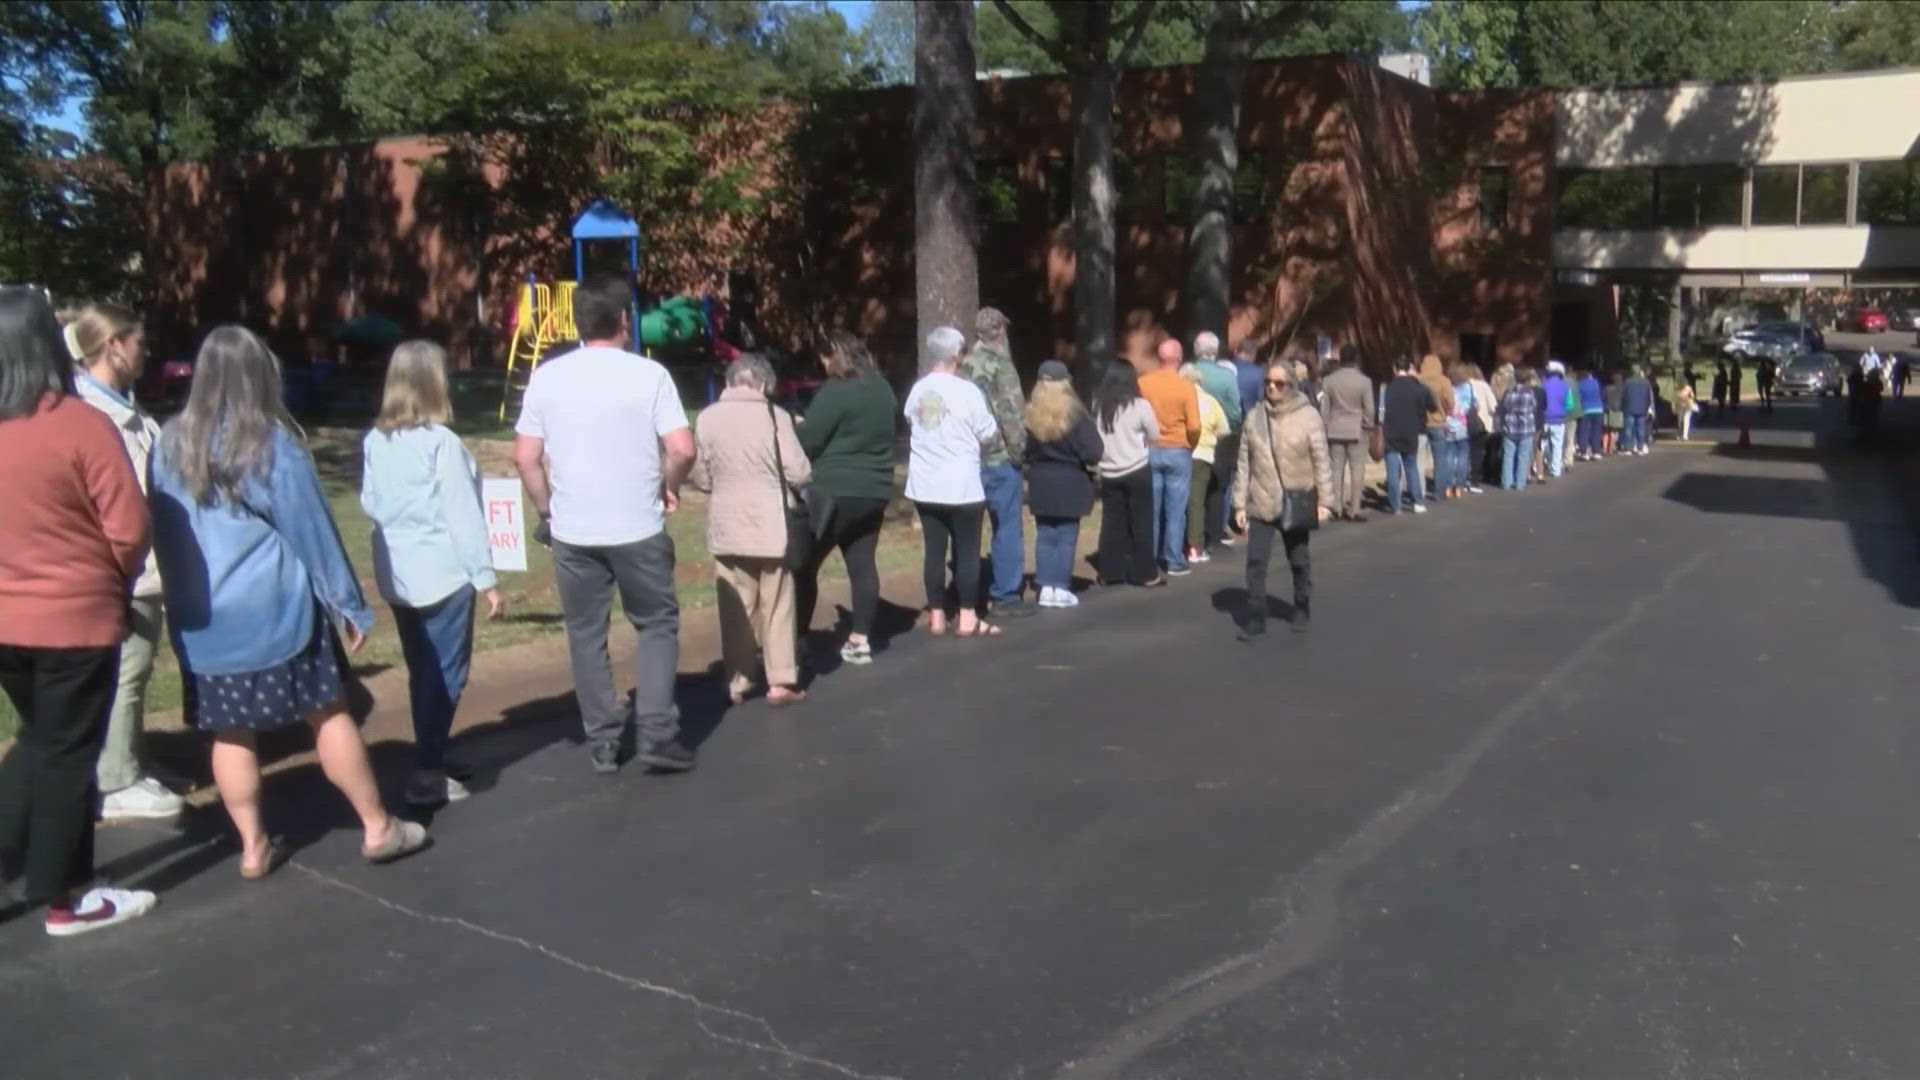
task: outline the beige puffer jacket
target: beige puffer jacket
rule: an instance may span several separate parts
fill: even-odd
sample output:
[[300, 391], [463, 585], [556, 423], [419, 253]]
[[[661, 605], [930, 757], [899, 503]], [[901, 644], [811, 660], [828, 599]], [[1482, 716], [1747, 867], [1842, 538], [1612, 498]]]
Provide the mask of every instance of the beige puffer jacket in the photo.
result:
[[[786, 553], [786, 506], [798, 505], [798, 491], [811, 480], [810, 462], [798, 440], [792, 417], [782, 408], [769, 409], [766, 397], [757, 390], [732, 386], [696, 417], [696, 461], [688, 480], [696, 489], [712, 493], [708, 509], [708, 548], [714, 556], [777, 558]], [[775, 438], [779, 446], [778, 460], [785, 470], [784, 479], [776, 465]]]
[[[1282, 491], [1316, 490], [1320, 507], [1333, 508], [1329, 453], [1322, 418], [1303, 394], [1296, 392], [1276, 406], [1264, 402], [1247, 416], [1242, 436], [1232, 494], [1233, 510], [1246, 512], [1250, 520], [1273, 522], [1281, 518]], [[1279, 438], [1276, 456], [1274, 437]]]

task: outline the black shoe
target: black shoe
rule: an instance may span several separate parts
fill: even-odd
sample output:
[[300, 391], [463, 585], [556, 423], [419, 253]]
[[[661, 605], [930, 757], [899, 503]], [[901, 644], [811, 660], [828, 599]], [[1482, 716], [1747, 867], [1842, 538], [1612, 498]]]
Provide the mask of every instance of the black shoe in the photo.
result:
[[684, 772], [692, 770], [696, 763], [695, 753], [675, 738], [639, 751], [635, 756], [636, 760], [657, 771], [672, 772]]
[[1248, 621], [1241, 624], [1236, 635], [1237, 640], [1249, 643], [1259, 641], [1265, 636], [1266, 628], [1264, 620]]
[[1019, 598], [1003, 602], [994, 602], [990, 607], [990, 615], [995, 618], [1003, 619], [1033, 616], [1038, 610], [1036, 606], [1023, 598]]
[[1364, 523], [1368, 521], [1368, 515], [1357, 512], [1346, 515], [1346, 520], [1352, 523]]
[[1290, 619], [1290, 629], [1297, 634], [1304, 634], [1308, 632], [1311, 618], [1310, 611], [1306, 606], [1300, 605], [1295, 607]]
[[620, 747], [618, 741], [592, 743], [590, 750], [590, 758], [594, 771], [601, 774], [610, 774], [618, 772], [621, 766], [620, 757]]

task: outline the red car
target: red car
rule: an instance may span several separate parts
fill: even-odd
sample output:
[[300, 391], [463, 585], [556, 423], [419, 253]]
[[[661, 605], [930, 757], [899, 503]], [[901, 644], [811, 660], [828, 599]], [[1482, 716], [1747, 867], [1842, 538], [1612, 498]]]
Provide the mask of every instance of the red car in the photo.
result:
[[1877, 308], [1869, 307], [1859, 307], [1850, 309], [1841, 316], [1839, 326], [1842, 330], [1865, 333], [1886, 332], [1889, 328], [1889, 319], [1885, 312]]

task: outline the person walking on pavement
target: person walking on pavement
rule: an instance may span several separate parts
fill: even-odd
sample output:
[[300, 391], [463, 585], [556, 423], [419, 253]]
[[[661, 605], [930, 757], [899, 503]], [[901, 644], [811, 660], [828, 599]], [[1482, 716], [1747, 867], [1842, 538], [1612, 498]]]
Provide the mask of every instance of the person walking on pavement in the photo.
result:
[[392, 610], [407, 670], [416, 759], [402, 796], [411, 807], [433, 807], [469, 797], [458, 768], [449, 770], [446, 755], [451, 729], [470, 671], [476, 598], [485, 597], [489, 620], [499, 620], [505, 612], [492, 563], [477, 463], [460, 438], [446, 426], [452, 418], [443, 348], [418, 339], [396, 346], [389, 362], [379, 417], [363, 441], [363, 478], [360, 502], [373, 526], [372, 549], [377, 588]]
[[1246, 575], [1247, 605], [1240, 624], [1239, 639], [1252, 642], [1265, 634], [1268, 607], [1267, 574], [1274, 538], [1279, 535], [1292, 578], [1293, 594], [1290, 622], [1294, 632], [1305, 632], [1310, 624], [1313, 587], [1308, 543], [1311, 531], [1330, 518], [1333, 493], [1328, 445], [1321, 416], [1296, 387], [1292, 367], [1278, 362], [1268, 367], [1265, 383], [1266, 402], [1249, 417], [1232, 498], [1236, 521], [1248, 531]]
[[903, 410], [910, 427], [910, 449], [905, 494], [917, 507], [923, 530], [923, 581], [926, 593], [929, 633], [940, 637], [948, 633], [947, 572], [950, 550], [957, 603], [955, 631], [959, 637], [999, 636], [1001, 628], [980, 618], [980, 535], [986, 504], [981, 461], [1000, 444], [1000, 423], [976, 383], [957, 374], [965, 337], [954, 327], [939, 327], [927, 337], [926, 374], [911, 388]]
[[1205, 533], [1214, 539], [1208, 545], [1232, 546], [1231, 514], [1226, 496], [1231, 488], [1234, 464], [1237, 458], [1237, 440], [1246, 410], [1240, 391], [1238, 371], [1233, 361], [1219, 356], [1220, 344], [1218, 336], [1210, 332], [1201, 332], [1194, 340], [1194, 361], [1200, 370], [1202, 390], [1218, 402], [1227, 419], [1228, 431], [1216, 444], [1212, 463], [1211, 484], [1206, 502]]
[[1327, 505], [1330, 512], [1348, 521], [1363, 522], [1367, 519], [1361, 512], [1371, 435], [1378, 422], [1376, 396], [1372, 380], [1361, 371], [1358, 348], [1348, 343], [1340, 348], [1337, 367], [1323, 381], [1325, 431], [1331, 456], [1333, 496]]
[[1649, 450], [1650, 427], [1654, 409], [1654, 389], [1641, 366], [1635, 364], [1623, 386], [1622, 398], [1625, 421], [1625, 453], [1644, 456]]
[[[1427, 354], [1422, 358], [1419, 374], [1420, 382], [1427, 388], [1434, 404], [1429, 408], [1426, 432], [1433, 473], [1431, 477], [1433, 496], [1436, 500], [1447, 500], [1455, 486], [1451, 473], [1453, 464], [1449, 443], [1448, 421], [1457, 411], [1451, 382], [1446, 375], [1442, 362], [1437, 355]], [[1416, 472], [1415, 483], [1417, 488], [1421, 480]]]
[[1691, 432], [1694, 416], [1699, 410], [1694, 387], [1684, 382], [1675, 390], [1674, 401], [1674, 408], [1680, 441], [1691, 441]]
[[1222, 472], [1228, 471], [1223, 463], [1215, 470], [1221, 443], [1230, 443], [1230, 428], [1224, 409], [1202, 384], [1200, 365], [1189, 362], [1181, 366], [1179, 374], [1197, 388], [1201, 417], [1200, 436], [1194, 447], [1187, 513], [1186, 558], [1190, 565], [1210, 562], [1209, 550], [1220, 541], [1219, 531], [1212, 523], [1223, 498], [1219, 479]]
[[1384, 434], [1388, 513], [1397, 516], [1403, 509], [1402, 491], [1410, 488], [1413, 513], [1426, 513], [1424, 490], [1418, 463], [1419, 444], [1422, 434], [1427, 430], [1429, 414], [1436, 405], [1432, 392], [1414, 373], [1414, 363], [1410, 356], [1402, 356], [1396, 365], [1395, 376], [1383, 389], [1379, 421]]
[[1593, 370], [1581, 371], [1577, 386], [1581, 410], [1577, 425], [1578, 458], [1587, 461], [1598, 461], [1602, 455], [1602, 437], [1605, 407], [1604, 391], [1600, 380]]
[[311, 729], [324, 774], [349, 802], [362, 824], [362, 857], [373, 863], [389, 862], [422, 850], [431, 842], [423, 825], [397, 818], [385, 808], [356, 719], [349, 711], [347, 655], [360, 651], [374, 622], [331, 515], [319, 476], [283, 403], [280, 364], [258, 336], [231, 324], [209, 332], [199, 351], [185, 408], [164, 427], [150, 463], [154, 542], [171, 622], [169, 635], [183, 675], [184, 713], [193, 727], [212, 736], [212, 773], [222, 801], [241, 839], [240, 876], [251, 881], [272, 873], [288, 853], [263, 825], [258, 733], [304, 724]]
[[1039, 607], [1066, 608], [1079, 604], [1073, 589], [1073, 570], [1081, 520], [1092, 508], [1095, 492], [1092, 478], [1105, 450], [1095, 421], [1073, 391], [1069, 369], [1059, 360], [1042, 363], [1028, 408], [1026, 453], [1030, 487], [1029, 502], [1036, 521], [1036, 582], [1040, 590]]
[[1151, 448], [1160, 436], [1160, 425], [1150, 403], [1140, 394], [1138, 371], [1126, 360], [1110, 361], [1094, 396], [1093, 412], [1103, 445], [1099, 467], [1102, 514], [1096, 569], [1102, 585], [1126, 583], [1142, 587], [1157, 587], [1167, 583], [1154, 557], [1153, 494], [1150, 461]]
[[1527, 487], [1537, 434], [1540, 403], [1536, 385], [1539, 376], [1530, 368], [1519, 373], [1499, 403], [1496, 418], [1503, 444], [1503, 466], [1502, 487], [1507, 490], [1523, 490]]
[[[152, 674], [164, 620], [161, 584], [153, 555], [134, 584], [129, 606], [130, 634], [121, 645], [117, 684], [97, 771], [102, 821], [174, 818], [184, 809], [185, 800], [147, 772], [142, 763], [140, 742], [144, 732], [145, 693]], [[119, 432], [143, 491], [147, 483], [147, 464], [160, 429], [132, 396], [146, 362], [144, 329], [134, 313], [111, 303], [88, 304], [65, 329], [65, 342], [78, 367], [75, 383], [79, 398], [105, 414]]]
[[728, 366], [726, 390], [695, 419], [696, 458], [687, 483], [709, 494], [707, 540], [716, 568], [716, 596], [729, 698], [738, 705], [753, 688], [757, 652], [763, 663], [769, 705], [784, 706], [804, 701], [796, 647], [789, 529], [805, 521], [791, 512], [804, 507], [803, 491], [812, 478], [811, 465], [799, 441], [792, 416], [767, 397], [776, 382], [771, 364], [755, 353], [742, 353]]
[[1160, 434], [1148, 456], [1152, 479], [1156, 553], [1170, 576], [1183, 576], [1191, 572], [1184, 554], [1186, 515], [1191, 477], [1192, 452], [1200, 437], [1201, 421], [1197, 388], [1179, 375], [1183, 351], [1178, 341], [1169, 338], [1161, 342], [1157, 351], [1159, 368], [1139, 378], [1139, 391], [1152, 407], [1160, 426]]
[[[674, 582], [675, 550], [664, 516], [678, 508], [681, 488], [694, 462], [694, 439], [672, 377], [659, 363], [633, 353], [632, 286], [622, 275], [592, 275], [575, 290], [574, 311], [581, 347], [536, 367], [525, 392], [512, 455], [528, 498], [541, 519], [534, 538], [551, 544], [575, 687], [592, 765], [600, 774], [617, 772], [629, 720], [636, 732], [636, 760], [657, 771], [685, 771], [695, 766], [695, 754], [681, 741], [674, 693], [678, 664], [679, 607]], [[619, 706], [608, 650], [608, 623], [615, 593], [637, 637], [635, 694], [630, 717]]]
[[991, 531], [989, 554], [992, 572], [987, 592], [991, 612], [998, 618], [1030, 616], [1035, 609], [1024, 599], [1025, 575], [1025, 550], [1023, 525], [1025, 404], [1017, 371], [1009, 354], [1007, 317], [994, 307], [982, 307], [976, 315], [976, 339], [960, 364], [959, 375], [972, 381], [985, 397], [1001, 430], [997, 445], [983, 453], [982, 479]]
[[822, 351], [827, 380], [810, 402], [798, 437], [812, 464], [812, 481], [807, 502], [813, 538], [808, 565], [795, 572], [796, 632], [804, 638], [811, 625], [818, 597], [818, 574], [829, 554], [837, 547], [845, 564], [851, 596], [851, 627], [839, 653], [843, 662], [857, 666], [872, 663], [871, 636], [878, 611], [880, 584], [876, 561], [877, 545], [892, 492], [898, 400], [887, 380], [879, 374], [865, 344], [850, 332], [834, 331]]
[[1540, 421], [1544, 428], [1544, 462], [1548, 476], [1556, 479], [1563, 475], [1565, 458], [1568, 385], [1565, 376], [1565, 366], [1559, 361], [1549, 361], [1546, 378], [1540, 386], [1546, 397]]
[[1892, 357], [1889, 367], [1890, 375], [1890, 385], [1893, 397], [1897, 399], [1904, 397], [1904, 393], [1910, 373], [1908, 360], [1904, 354], [1896, 353]]
[[6, 463], [6, 512], [0, 515], [0, 684], [20, 720], [16, 741], [0, 763], [0, 850], [18, 861], [25, 903], [45, 906], [44, 929], [52, 936], [67, 936], [107, 927], [145, 914], [157, 901], [151, 891], [115, 889], [96, 884], [94, 857], [96, 771], [121, 668], [120, 653], [129, 631], [127, 599], [146, 566], [150, 516], [117, 424], [76, 396], [73, 361], [53, 311], [37, 289], [0, 287], [0, 460]]

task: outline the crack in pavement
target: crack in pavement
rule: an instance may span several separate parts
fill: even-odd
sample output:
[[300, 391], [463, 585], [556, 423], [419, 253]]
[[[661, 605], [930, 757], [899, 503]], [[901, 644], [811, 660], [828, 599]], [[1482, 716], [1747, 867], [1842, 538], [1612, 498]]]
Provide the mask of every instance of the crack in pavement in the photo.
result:
[[[432, 914], [395, 902], [351, 883], [298, 862], [288, 862], [288, 866], [327, 886], [346, 891], [390, 910], [424, 922], [451, 927], [535, 953], [565, 966], [612, 981], [629, 989], [675, 1000], [693, 1007], [696, 1026], [714, 1041], [776, 1056], [792, 1063], [812, 1066], [852, 1080], [902, 1080], [892, 1075], [867, 1073], [790, 1048], [777, 1034], [767, 1020], [746, 1012], [711, 1003], [685, 991], [624, 974], [576, 959], [539, 943], [478, 924], [462, 918]], [[764, 1041], [727, 1034], [710, 1027], [705, 1018], [712, 1014], [740, 1021], [762, 1033]]]
[[1636, 599], [1625, 613], [1596, 632], [1475, 733], [1473, 737], [1432, 772], [1377, 813], [1345, 841], [1320, 857], [1295, 879], [1286, 894], [1286, 916], [1263, 947], [1223, 961], [1181, 979], [1158, 996], [1155, 1008], [1056, 1070], [1056, 1080], [1104, 1080], [1194, 1020], [1251, 995], [1314, 962], [1335, 939], [1340, 916], [1339, 893], [1349, 877], [1386, 853], [1457, 791], [1480, 760], [1498, 745], [1519, 721], [1557, 691], [1566, 679], [1642, 618], [1647, 607], [1706, 561], [1712, 550], [1702, 550], [1668, 573], [1654, 590]]

